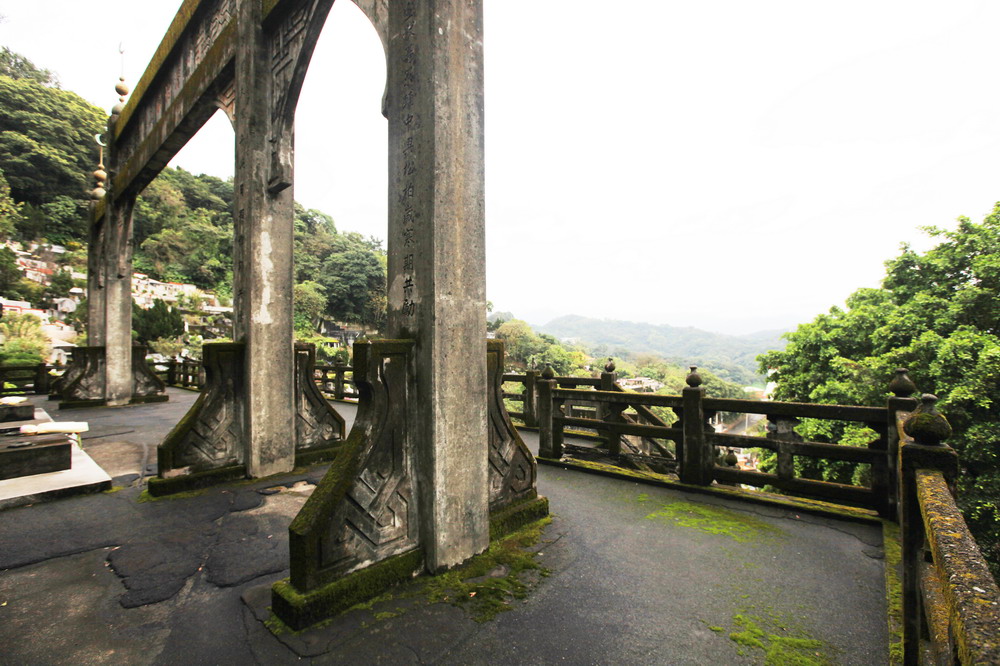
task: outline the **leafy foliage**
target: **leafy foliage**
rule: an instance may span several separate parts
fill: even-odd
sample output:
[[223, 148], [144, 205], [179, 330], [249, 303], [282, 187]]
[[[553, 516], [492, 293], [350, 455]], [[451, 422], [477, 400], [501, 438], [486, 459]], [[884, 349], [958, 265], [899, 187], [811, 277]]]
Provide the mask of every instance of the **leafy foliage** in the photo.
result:
[[171, 310], [164, 301], [157, 298], [149, 309], [141, 309], [133, 302], [133, 327], [139, 342], [146, 344], [160, 339], [176, 337], [184, 333], [184, 321], [178, 309]]
[[13, 78], [0, 75], [0, 157], [14, 200], [38, 206], [62, 195], [73, 200], [82, 199], [88, 184], [87, 176], [96, 167], [97, 149], [93, 136], [102, 131], [105, 121], [104, 112], [72, 92], [50, 87], [31, 78]]
[[11, 194], [10, 187], [1, 169], [0, 171], [0, 241], [6, 240], [14, 235], [16, 228], [22, 217], [22, 204], [17, 203], [12, 199]]
[[[860, 289], [850, 296], [845, 309], [835, 308], [788, 334], [788, 348], [759, 357], [761, 372], [770, 370], [778, 385], [776, 399], [846, 404], [883, 405], [888, 383], [896, 367], [905, 367], [920, 390], [936, 393], [942, 399], [938, 405], [956, 430], [949, 443], [959, 452], [963, 468], [959, 483], [959, 501], [968, 522], [996, 573], [1000, 573], [1000, 396], [1000, 204], [980, 224], [963, 217], [953, 232], [931, 227], [925, 230], [941, 242], [923, 255], [904, 245], [899, 256], [885, 263], [887, 272], [880, 289]], [[864, 435], [842, 428], [825, 434], [831, 442]], [[802, 432], [814, 439], [824, 433]]]
[[49, 353], [48, 337], [41, 330], [41, 321], [33, 314], [5, 314], [0, 321], [0, 335], [4, 337], [4, 342], [0, 349], [0, 365], [17, 365], [36, 364], [42, 362]]
[[40, 68], [35, 65], [30, 60], [6, 47], [1, 47], [0, 52], [0, 76], [5, 76], [15, 79], [27, 79], [41, 84], [58, 88], [59, 82], [55, 74], [49, 70]]

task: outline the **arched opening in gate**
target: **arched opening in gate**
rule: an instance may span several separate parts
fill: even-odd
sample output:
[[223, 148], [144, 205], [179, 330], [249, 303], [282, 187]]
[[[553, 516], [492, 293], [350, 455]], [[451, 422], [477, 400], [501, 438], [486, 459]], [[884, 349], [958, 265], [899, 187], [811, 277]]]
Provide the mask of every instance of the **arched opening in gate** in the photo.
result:
[[338, 2], [333, 4], [312, 55], [296, 108], [295, 161], [309, 167], [295, 169], [294, 196], [295, 200], [294, 321], [296, 339], [315, 343], [318, 366], [348, 361], [352, 341], [362, 333], [372, 335], [382, 331], [385, 320], [385, 297], [387, 194], [387, 127], [381, 109], [386, 77], [385, 54], [379, 37], [368, 17], [352, 2]]

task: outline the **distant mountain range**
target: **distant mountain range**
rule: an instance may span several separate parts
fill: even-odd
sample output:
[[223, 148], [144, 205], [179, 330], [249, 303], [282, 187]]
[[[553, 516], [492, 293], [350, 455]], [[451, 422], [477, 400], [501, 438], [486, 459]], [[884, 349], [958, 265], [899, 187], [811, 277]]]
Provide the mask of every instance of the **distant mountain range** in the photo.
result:
[[567, 315], [553, 320], [542, 326], [534, 326], [535, 330], [562, 339], [572, 339], [594, 351], [613, 356], [633, 356], [643, 353], [651, 353], [683, 365], [693, 364], [710, 370], [722, 378], [742, 384], [761, 384], [762, 378], [757, 372], [756, 356], [767, 351], [784, 349], [786, 341], [780, 338], [784, 330], [763, 331], [739, 336], [715, 333], [691, 327], [680, 327], [615, 320], [595, 319], [572, 315]]

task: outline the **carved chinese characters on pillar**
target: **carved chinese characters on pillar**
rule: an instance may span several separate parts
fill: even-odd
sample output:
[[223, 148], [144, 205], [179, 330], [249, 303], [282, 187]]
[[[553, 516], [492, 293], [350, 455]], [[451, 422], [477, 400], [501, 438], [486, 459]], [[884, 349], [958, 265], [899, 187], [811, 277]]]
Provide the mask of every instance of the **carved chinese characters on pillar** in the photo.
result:
[[401, 156], [402, 162], [398, 205], [402, 216], [402, 244], [404, 249], [403, 272], [403, 297], [402, 314], [408, 318], [416, 315], [415, 253], [418, 248], [417, 238], [420, 215], [416, 207], [417, 160], [416, 133], [420, 123], [415, 102], [417, 97], [417, 57], [415, 29], [417, 16], [415, 0], [407, 0], [404, 4], [404, 48], [402, 60], [399, 110], [403, 123]]

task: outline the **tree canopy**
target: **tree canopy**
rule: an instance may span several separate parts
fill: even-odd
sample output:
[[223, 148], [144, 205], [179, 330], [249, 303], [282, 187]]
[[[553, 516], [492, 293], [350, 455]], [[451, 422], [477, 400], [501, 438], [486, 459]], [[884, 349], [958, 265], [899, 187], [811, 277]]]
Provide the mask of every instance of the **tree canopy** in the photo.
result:
[[[761, 371], [770, 371], [777, 384], [776, 398], [784, 400], [867, 405], [884, 405], [889, 381], [896, 367], [905, 367], [920, 390], [940, 396], [939, 408], [950, 421], [956, 433], [948, 443], [958, 451], [962, 464], [959, 501], [969, 524], [996, 573], [1000, 573], [1000, 407], [1000, 203], [980, 224], [961, 217], [954, 231], [928, 227], [925, 231], [940, 241], [933, 249], [920, 254], [905, 244], [899, 256], [886, 262], [886, 275], [880, 288], [858, 290], [848, 298], [845, 309], [836, 307], [787, 335], [788, 345], [784, 351], [773, 351], [759, 357]], [[834, 441], [853, 434], [843, 429], [826, 434]]]

